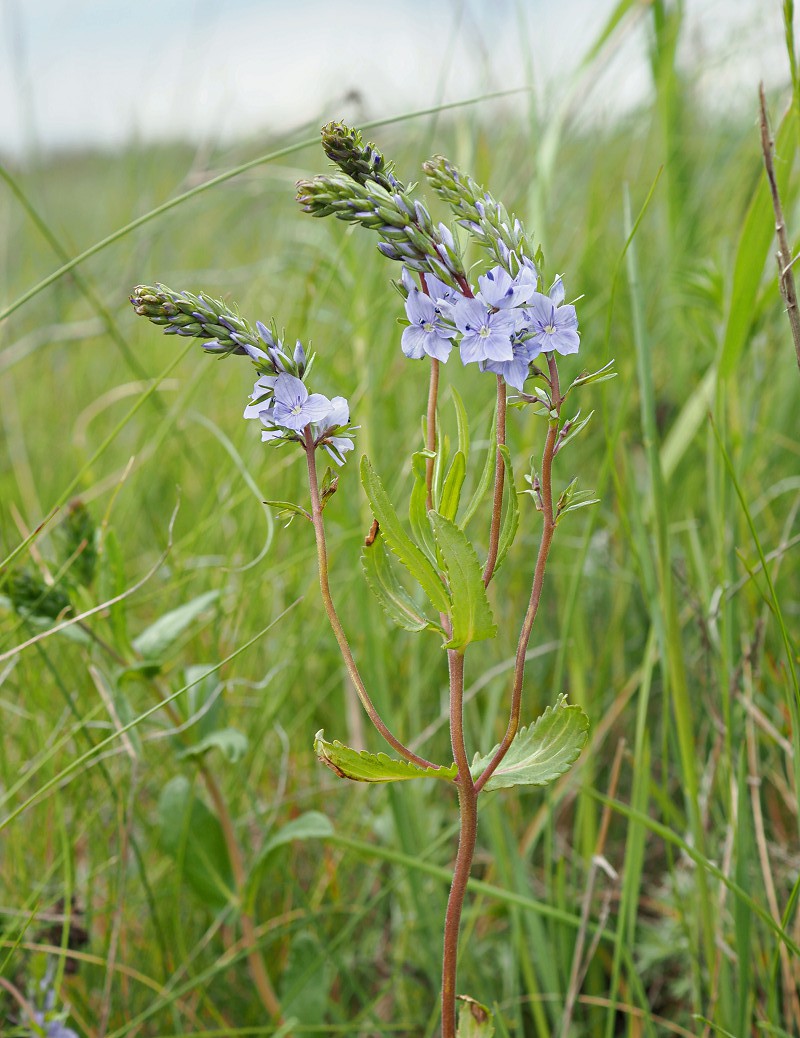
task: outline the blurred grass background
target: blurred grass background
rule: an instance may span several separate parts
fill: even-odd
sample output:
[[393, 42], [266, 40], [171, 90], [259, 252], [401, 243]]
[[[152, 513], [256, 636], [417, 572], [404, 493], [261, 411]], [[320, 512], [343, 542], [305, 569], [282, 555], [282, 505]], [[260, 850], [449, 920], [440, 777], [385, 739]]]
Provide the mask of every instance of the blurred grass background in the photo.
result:
[[[144, 581], [127, 599], [91, 617], [79, 635], [54, 634], [15, 654], [14, 648], [51, 623], [0, 598], [0, 978], [24, 993], [53, 954], [72, 1027], [90, 1036], [274, 1033], [247, 971], [241, 900], [294, 1033], [435, 1035], [442, 919], [455, 838], [455, 803], [430, 783], [368, 789], [340, 782], [313, 759], [313, 732], [382, 750], [360, 715], [317, 599], [313, 536], [299, 521], [283, 530], [261, 501], [304, 500], [302, 465], [289, 451], [267, 451], [240, 415], [253, 382], [249, 364], [215, 360], [135, 319], [126, 297], [135, 283], [155, 281], [236, 301], [251, 319], [271, 319], [318, 350], [317, 389], [347, 396], [361, 429], [357, 442], [398, 497], [407, 494], [427, 388], [425, 365], [408, 364], [399, 351], [401, 301], [369, 235], [303, 216], [292, 200], [294, 180], [325, 168], [314, 141], [193, 196], [109, 244], [7, 316], [0, 355], [0, 555], [8, 558], [58, 504], [78, 494], [100, 528], [97, 575], [87, 588], [63, 557], [64, 507], [4, 568], [71, 588], [74, 609], [87, 609]], [[459, 988], [499, 1009], [498, 1035], [750, 1035], [798, 1033], [798, 688], [798, 373], [774, 271], [773, 225], [754, 120], [720, 117], [697, 104], [693, 76], [674, 62], [681, 10], [653, 3], [649, 15], [653, 102], [602, 130], [529, 112], [488, 119], [481, 105], [396, 122], [367, 133], [411, 180], [432, 151], [446, 154], [519, 214], [544, 245], [548, 276], [564, 270], [568, 299], [580, 294], [581, 356], [564, 360], [565, 377], [615, 358], [619, 379], [583, 390], [582, 409], [597, 409], [591, 427], [557, 462], [558, 479], [596, 488], [602, 504], [568, 519], [557, 533], [526, 677], [524, 721], [530, 721], [563, 690], [591, 716], [591, 741], [577, 767], [551, 790], [489, 794], [483, 805], [473, 892], [466, 909]], [[265, 152], [264, 141], [204, 154], [184, 146], [132, 146], [121, 154], [77, 154], [6, 172], [0, 199], [3, 298], [11, 305], [63, 262], [166, 201]], [[436, 641], [387, 630], [361, 579], [358, 551], [371, 521], [351, 462], [327, 511], [334, 592], [370, 693], [394, 729], [433, 759], [448, 759], [446, 668]], [[471, 752], [498, 741], [539, 530], [537, 513], [523, 505], [523, 527], [494, 589], [500, 636], [469, 651], [467, 731]], [[233, 761], [214, 749], [203, 759], [221, 800], [186, 749], [204, 722], [172, 735], [203, 699], [213, 720], [247, 733], [247, 752]], [[797, 92], [771, 98], [789, 229], [796, 226]], [[451, 363], [444, 376], [465, 398], [477, 452], [488, 431], [494, 385]], [[212, 591], [193, 620], [145, 667], [135, 638], [161, 616]], [[509, 435], [518, 481], [543, 442], [543, 426], [525, 412], [512, 412]], [[223, 801], [242, 851], [247, 886], [233, 892], [218, 824]], [[268, 844], [309, 810], [330, 818], [334, 835]], [[175, 716], [148, 711], [207, 667], [221, 665], [213, 677], [174, 698]], [[196, 796], [190, 825], [166, 812], [164, 788]], [[12, 1033], [20, 1009], [5, 986], [0, 997], [0, 1032]], [[455, 427], [445, 388], [442, 419]]]

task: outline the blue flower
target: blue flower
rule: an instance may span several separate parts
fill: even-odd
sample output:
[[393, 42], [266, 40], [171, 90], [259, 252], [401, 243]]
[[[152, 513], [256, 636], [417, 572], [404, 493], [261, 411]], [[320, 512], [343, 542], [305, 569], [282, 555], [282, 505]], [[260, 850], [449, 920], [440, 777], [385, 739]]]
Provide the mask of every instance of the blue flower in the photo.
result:
[[276, 380], [276, 376], [265, 376], [260, 377], [255, 383], [251, 396], [251, 403], [247, 405], [244, 411], [244, 418], [249, 419], [259, 418], [271, 405], [273, 391]]
[[336, 396], [330, 402], [331, 406], [329, 411], [324, 418], [312, 425], [312, 433], [316, 444], [321, 444], [334, 462], [338, 465], [342, 465], [345, 461], [344, 454], [353, 449], [352, 429], [349, 425], [349, 407], [348, 402], [344, 397]]
[[406, 313], [411, 323], [403, 332], [401, 342], [403, 353], [409, 358], [420, 359], [426, 354], [438, 360], [446, 362], [452, 349], [452, 329], [445, 326], [442, 316], [433, 299], [414, 288], [409, 294], [406, 301]]
[[468, 363], [486, 361], [513, 361], [513, 351], [511, 340], [516, 328], [516, 318], [514, 314], [502, 310], [494, 311], [490, 309], [479, 299], [463, 298], [450, 308], [454, 322], [462, 336], [460, 344], [462, 363]]
[[500, 266], [496, 266], [478, 279], [480, 289], [479, 296], [489, 306], [500, 309], [512, 308], [528, 301], [537, 289], [537, 279], [535, 273], [525, 265], [521, 267], [516, 277], [512, 278], [509, 273]]
[[292, 375], [281, 373], [276, 377], [273, 392], [273, 403], [269, 410], [271, 423], [300, 433], [308, 425], [321, 420], [331, 411], [331, 400], [321, 394], [309, 394], [307, 388], [301, 380]]
[[489, 371], [502, 376], [506, 382], [521, 392], [523, 391], [524, 383], [528, 375], [530, 362], [541, 352], [541, 347], [535, 344], [533, 340], [521, 341], [515, 337], [512, 341], [513, 359], [509, 361], [486, 361], [481, 365], [482, 370]]
[[539, 345], [542, 352], [556, 352], [563, 355], [578, 353], [580, 344], [577, 315], [575, 308], [572, 304], [563, 305], [565, 293], [561, 276], [558, 275], [547, 296], [536, 291], [525, 311], [529, 329], [532, 333], [531, 341]]

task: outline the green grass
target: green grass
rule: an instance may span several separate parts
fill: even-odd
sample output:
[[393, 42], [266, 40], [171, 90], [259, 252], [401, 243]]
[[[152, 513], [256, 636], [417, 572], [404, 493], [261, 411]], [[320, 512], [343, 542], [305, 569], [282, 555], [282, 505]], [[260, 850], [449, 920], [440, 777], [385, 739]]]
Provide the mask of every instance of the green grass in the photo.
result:
[[[214, 362], [135, 318], [126, 298], [135, 283], [155, 280], [236, 300], [251, 318], [271, 319], [318, 349], [318, 389], [346, 394], [361, 429], [357, 440], [394, 496], [408, 494], [426, 392], [425, 368], [401, 357], [393, 271], [366, 235], [302, 215], [292, 201], [293, 180], [324, 168], [319, 148], [282, 141], [215, 153], [200, 177], [248, 167], [197, 192], [196, 156], [188, 147], [136, 147], [117, 155], [78, 155], [10, 173], [1, 197], [3, 336], [0, 354], [0, 554], [12, 569], [68, 580], [62, 537], [68, 499], [79, 493], [100, 529], [97, 578], [73, 598], [85, 610], [142, 585], [85, 622], [91, 633], [54, 634], [12, 653], [46, 625], [0, 604], [0, 978], [23, 993], [44, 968], [46, 946], [56, 957], [73, 1028], [91, 1035], [275, 1034], [251, 980], [219, 828], [219, 806], [158, 702], [169, 695], [184, 722], [206, 701], [208, 730], [230, 724], [248, 735], [247, 752], [234, 762], [215, 749], [206, 759], [243, 849], [247, 899], [268, 973], [299, 1034], [436, 1034], [442, 912], [454, 850], [455, 800], [440, 783], [410, 783], [399, 789], [346, 785], [313, 759], [313, 732], [382, 750], [360, 713], [317, 599], [313, 537], [300, 519], [284, 530], [260, 503], [266, 498], [304, 500], [300, 459], [265, 449], [240, 415], [253, 380], [244, 362]], [[797, 873], [800, 734], [798, 727], [798, 372], [774, 273], [771, 212], [762, 182], [757, 133], [750, 122], [713, 118], [692, 101], [693, 80], [675, 71], [671, 24], [653, 26], [654, 105], [592, 132], [568, 118], [556, 130], [557, 177], [534, 124], [482, 117], [486, 104], [400, 122], [370, 132], [410, 180], [431, 150], [450, 156], [521, 215], [546, 245], [547, 272], [564, 271], [568, 295], [581, 294], [582, 355], [564, 363], [567, 374], [615, 359], [619, 379], [583, 390], [594, 422], [556, 464], [562, 485], [575, 475], [602, 500], [559, 526], [527, 671], [523, 724], [564, 691], [590, 715], [593, 731], [578, 766], [548, 791], [487, 794], [463, 930], [460, 989], [499, 1009], [499, 1035], [796, 1034]], [[371, 697], [401, 738], [430, 731], [419, 752], [447, 761], [446, 670], [436, 640], [384, 629], [361, 576], [358, 555], [371, 518], [352, 462], [328, 511], [333, 589]], [[527, 600], [539, 519], [523, 498], [522, 527], [492, 594], [500, 636], [469, 651], [467, 740], [485, 752], [501, 735], [518, 625]], [[148, 671], [138, 667], [134, 638], [164, 613], [217, 591]], [[159, 831], [159, 797], [176, 775], [189, 779], [198, 820], [171, 857]], [[494, 387], [453, 363], [444, 372], [465, 400], [476, 451], [488, 435]], [[518, 484], [544, 433], [534, 417], [512, 411], [509, 426]], [[797, 123], [789, 117], [778, 138], [787, 213], [794, 214]], [[309, 810], [327, 815], [335, 833], [260, 849]], [[59, 906], [72, 899], [87, 941], [73, 952]], [[581, 957], [569, 1029], [562, 1031], [576, 949]], [[0, 1021], [18, 1012], [7, 987], [0, 988]], [[441, 416], [455, 439], [455, 416], [445, 388]], [[50, 273], [85, 251], [86, 259], [51, 280]], [[218, 668], [193, 688], [197, 665]]]

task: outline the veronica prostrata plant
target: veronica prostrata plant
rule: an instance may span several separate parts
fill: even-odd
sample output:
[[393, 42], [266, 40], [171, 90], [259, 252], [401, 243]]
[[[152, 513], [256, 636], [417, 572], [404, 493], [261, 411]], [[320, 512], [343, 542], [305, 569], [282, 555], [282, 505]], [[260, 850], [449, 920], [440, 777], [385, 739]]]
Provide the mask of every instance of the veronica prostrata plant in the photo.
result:
[[[438, 156], [422, 166], [431, 188], [453, 213], [452, 225], [434, 222], [427, 207], [395, 176], [392, 164], [355, 130], [334, 122], [322, 129], [322, 144], [337, 171], [299, 182], [297, 197], [304, 211], [318, 217], [333, 216], [375, 232], [382, 255], [400, 264], [396, 286], [404, 299], [407, 323], [398, 342], [405, 357], [429, 364], [424, 448], [411, 454], [412, 485], [406, 526], [368, 457], [361, 458], [361, 481], [375, 519], [361, 552], [364, 575], [389, 620], [408, 632], [431, 632], [441, 640], [449, 672], [451, 761], [431, 761], [410, 748], [377, 712], [363, 681], [334, 603], [329, 582], [324, 513], [340, 482], [330, 467], [319, 478], [319, 450], [340, 467], [355, 444], [347, 400], [318, 393], [311, 377], [314, 359], [299, 341], [292, 350], [279, 339], [275, 325], [251, 325], [227, 304], [203, 294], [174, 291], [163, 285], [137, 286], [130, 299], [136, 311], [173, 335], [197, 337], [210, 354], [248, 356], [258, 375], [243, 417], [260, 422], [262, 440], [274, 447], [296, 446], [305, 454], [311, 507], [291, 502], [268, 502], [290, 516], [301, 515], [314, 525], [322, 600], [346, 667], [369, 718], [398, 757], [357, 750], [317, 733], [314, 745], [318, 757], [342, 778], [375, 783], [433, 777], [458, 791], [460, 833], [444, 927], [441, 1001], [443, 1038], [455, 1038], [457, 950], [461, 915], [475, 848], [480, 794], [515, 785], [546, 785], [568, 771], [587, 740], [588, 718], [562, 695], [531, 725], [520, 727], [526, 656], [542, 593], [546, 565], [555, 530], [566, 514], [595, 502], [590, 493], [578, 491], [575, 478], [556, 494], [552, 466], [557, 455], [585, 428], [592, 415], [566, 417], [565, 404], [583, 386], [613, 377], [610, 364], [561, 386], [557, 357], [580, 351], [576, 305], [567, 301], [562, 275], [543, 281], [544, 258], [520, 222], [475, 181]], [[504, 737], [493, 749], [468, 755], [463, 720], [466, 654], [470, 644], [497, 636], [489, 591], [522, 523], [519, 497], [528, 497], [541, 516], [540, 546], [532, 569], [529, 603], [521, 620]], [[454, 388], [459, 447], [448, 460], [437, 426], [441, 368], [457, 350], [462, 363], [493, 378], [496, 399], [487, 461], [468, 501], [461, 497], [471, 466], [469, 416]], [[540, 461], [531, 464], [525, 490], [516, 489], [512, 455], [506, 441], [508, 408], [531, 410], [543, 420], [544, 441]], [[494, 1032], [488, 1009], [464, 996], [457, 1034], [487, 1036]], [[467, 537], [466, 528], [486, 503], [490, 512], [484, 540]], [[462, 238], [476, 246], [484, 262], [469, 272], [464, 261]], [[398, 566], [418, 589], [410, 592]]]

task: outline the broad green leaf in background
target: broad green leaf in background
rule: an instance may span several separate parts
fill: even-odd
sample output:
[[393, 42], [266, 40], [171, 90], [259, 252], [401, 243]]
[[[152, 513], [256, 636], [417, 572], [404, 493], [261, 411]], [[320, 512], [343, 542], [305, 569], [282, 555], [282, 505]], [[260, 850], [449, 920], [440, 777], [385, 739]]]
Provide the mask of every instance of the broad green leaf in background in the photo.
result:
[[306, 930], [292, 935], [288, 958], [281, 981], [281, 1014], [287, 1019], [295, 1019], [301, 1026], [320, 1028], [325, 1023], [330, 985], [334, 973], [329, 953], [324, 950], [317, 935]]
[[[554, 705], [548, 707], [532, 726], [521, 728], [514, 739], [505, 758], [483, 788], [489, 790], [521, 785], [547, 785], [565, 773], [577, 759], [588, 738], [589, 719], [579, 706], [568, 704], [562, 694]], [[477, 779], [491, 760], [498, 747], [483, 756], [476, 754], [470, 769], [473, 778]]]
[[483, 583], [481, 566], [474, 548], [461, 528], [437, 512], [432, 510], [429, 517], [447, 574], [452, 605], [449, 610], [452, 624], [452, 637], [444, 647], [462, 652], [472, 642], [493, 637], [497, 630]]
[[447, 593], [440, 578], [429, 559], [405, 531], [389, 499], [381, 480], [374, 471], [367, 457], [363, 456], [361, 467], [361, 477], [364, 488], [387, 545], [423, 589], [437, 612], [449, 612], [449, 603]]
[[[722, 378], [733, 374], [751, 328], [756, 310], [755, 304], [767, 258], [775, 245], [775, 220], [767, 177], [762, 175], [754, 192], [742, 229], [738, 244], [730, 296], [730, 306], [721, 353], [719, 371]], [[775, 137], [776, 165], [776, 178], [785, 213], [790, 211], [793, 194], [789, 194], [790, 183], [797, 130], [797, 113], [793, 105], [786, 113]], [[777, 284], [774, 289], [776, 306], [782, 306]]]
[[346, 746], [339, 741], [329, 742], [323, 739], [324, 734], [321, 729], [315, 737], [314, 748], [319, 759], [341, 777], [357, 781], [380, 783], [400, 781], [422, 777], [433, 777], [447, 781], [454, 779], [457, 773], [457, 767], [454, 763], [448, 767], [423, 768], [407, 761], [396, 760], [383, 753], [374, 754], [367, 751], [358, 751]]
[[334, 828], [327, 816], [317, 811], [308, 811], [272, 831], [259, 851], [257, 861], [262, 861], [276, 849], [287, 844], [298, 840], [317, 839], [324, 839], [334, 834]]
[[193, 793], [189, 780], [184, 776], [176, 776], [163, 787], [159, 800], [158, 812], [161, 846], [181, 867], [183, 877], [193, 891], [207, 907], [214, 911], [219, 911], [231, 905], [235, 898], [235, 887], [230, 860], [219, 820], [198, 796]]
[[406, 630], [415, 632], [429, 628], [441, 630], [441, 626], [428, 618], [422, 613], [404, 587], [400, 584], [392, 570], [390, 561], [380, 530], [370, 545], [365, 545], [362, 550], [362, 567], [368, 584], [387, 616], [396, 624]]
[[456, 1038], [493, 1038], [495, 1031], [492, 1014], [488, 1007], [465, 995], [457, 996], [459, 1002], [458, 1025]]
[[178, 760], [200, 758], [213, 749], [219, 749], [229, 763], [236, 763], [244, 756], [248, 747], [248, 740], [244, 734], [233, 728], [227, 727], [209, 733], [193, 745], [182, 748], [177, 754]]
[[166, 613], [143, 631], [132, 643], [136, 652], [147, 658], [159, 658], [169, 647], [219, 596], [219, 591], [212, 590], [200, 595], [183, 605]]

